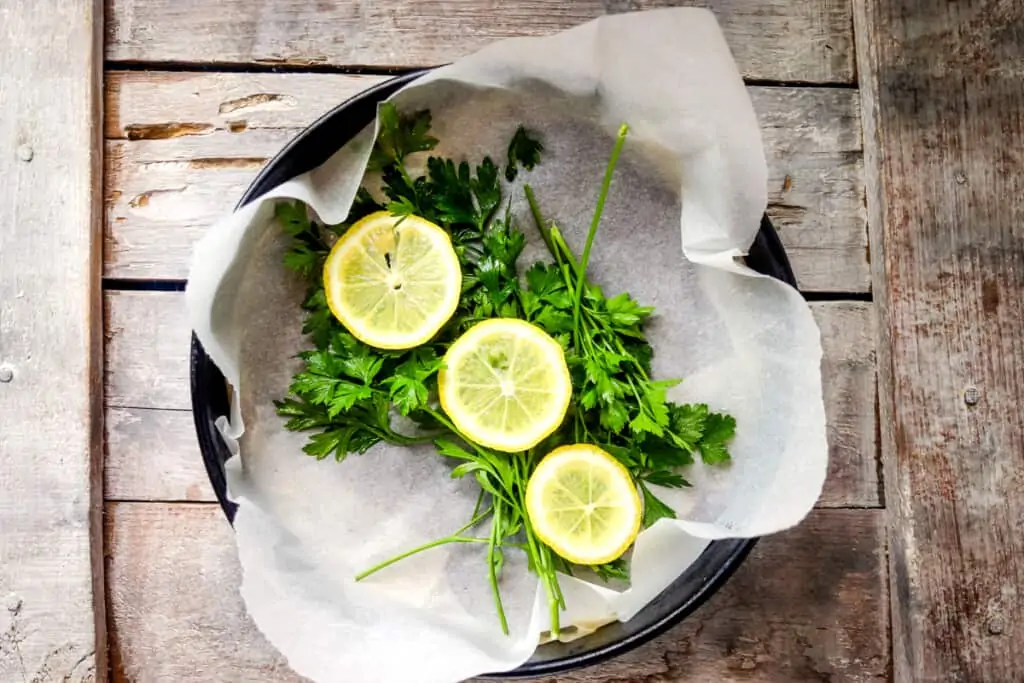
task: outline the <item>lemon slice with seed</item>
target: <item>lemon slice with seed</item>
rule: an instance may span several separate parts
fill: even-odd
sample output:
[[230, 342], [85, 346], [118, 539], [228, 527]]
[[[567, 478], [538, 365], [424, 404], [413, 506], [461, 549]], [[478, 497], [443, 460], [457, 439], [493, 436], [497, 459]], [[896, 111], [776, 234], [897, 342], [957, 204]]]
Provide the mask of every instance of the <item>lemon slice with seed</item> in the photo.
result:
[[626, 468], [601, 448], [588, 444], [574, 444], [555, 449], [542, 460], [529, 479], [526, 494], [526, 510], [536, 535], [562, 557], [576, 564], [587, 565], [603, 564], [617, 559], [632, 545], [640, 530], [642, 518], [642, 505], [635, 483]]
[[448, 234], [440, 227], [422, 218], [410, 215], [403, 218], [381, 211], [369, 215], [352, 225], [332, 247], [324, 265], [324, 283], [327, 302], [334, 316], [359, 340], [380, 349], [407, 349], [423, 344], [430, 340], [453, 315], [458, 305], [462, 281], [460, 265]]
[[439, 374], [439, 396], [442, 407], [462, 434], [483, 446], [505, 452], [523, 451], [533, 447], [559, 427], [564, 418], [572, 393], [571, 381], [563, 350], [557, 342], [540, 328], [520, 319], [496, 318], [476, 324], [452, 344], [444, 357], [445, 367]]

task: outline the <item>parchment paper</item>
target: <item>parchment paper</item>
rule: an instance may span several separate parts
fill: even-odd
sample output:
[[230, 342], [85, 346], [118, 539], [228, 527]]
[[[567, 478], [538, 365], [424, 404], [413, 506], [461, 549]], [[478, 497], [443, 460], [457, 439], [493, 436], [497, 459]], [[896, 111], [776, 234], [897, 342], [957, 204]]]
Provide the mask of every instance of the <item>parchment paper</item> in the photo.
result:
[[[586, 630], [616, 619], [627, 620], [685, 569], [712, 539], [766, 535], [799, 523], [819, 496], [827, 464], [819, 334], [807, 305], [793, 288], [755, 274], [737, 261], [753, 240], [766, 204], [766, 166], [757, 121], [734, 62], [712, 14], [700, 9], [671, 9], [605, 17], [550, 37], [504, 40], [420, 79], [392, 97], [400, 109], [431, 108], [440, 154], [477, 161], [488, 152], [499, 162], [518, 123], [540, 132], [547, 149], [542, 165], [524, 178], [535, 187], [546, 216], [556, 221], [579, 253], [616, 130], [625, 121], [631, 128], [592, 256], [590, 275], [610, 293], [626, 290], [658, 312], [651, 328], [655, 377], [685, 377], [672, 399], [703, 402], [735, 416], [738, 426], [729, 468], [689, 467], [693, 490], [657, 490], [681, 518], [661, 521], [641, 534], [632, 553], [632, 584], [615, 588], [562, 576], [569, 608], [561, 621]], [[239, 504], [234, 530], [243, 573], [241, 593], [256, 624], [299, 673], [318, 681], [445, 683], [516, 667], [530, 656], [548, 625], [543, 596], [520, 554], [509, 551], [501, 588], [513, 633], [501, 634], [487, 583], [483, 548], [470, 544], [439, 547], [355, 584], [355, 573], [408, 548], [451, 533], [468, 519], [478, 493], [474, 482], [450, 480], [450, 466], [428, 446], [415, 449], [380, 447], [340, 464], [316, 461], [300, 452], [308, 435], [285, 432], [271, 401], [285, 395], [297, 352], [311, 345], [300, 335], [302, 286], [280, 265], [285, 242], [272, 216], [273, 197], [301, 198], [327, 223], [342, 222], [361, 179], [375, 130], [372, 125], [324, 164], [221, 220], [197, 245], [186, 295], [193, 328], [240, 398], [221, 424], [236, 453], [227, 466], [230, 496]], [[523, 266], [545, 256], [518, 186], [504, 188], [531, 243], [522, 259]]]

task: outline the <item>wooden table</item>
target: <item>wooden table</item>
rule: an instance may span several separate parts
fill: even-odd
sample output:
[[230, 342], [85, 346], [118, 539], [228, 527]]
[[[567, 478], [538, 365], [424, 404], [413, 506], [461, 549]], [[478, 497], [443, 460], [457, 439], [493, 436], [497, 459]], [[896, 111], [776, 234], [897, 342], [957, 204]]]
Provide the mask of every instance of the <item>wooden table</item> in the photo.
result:
[[[15, 27], [0, 48], [0, 93], [14, 92], [0, 123], [0, 295], [0, 600], [0, 681], [166, 681], [296, 681], [297, 677], [245, 615], [230, 529], [208, 484], [194, 436], [188, 390], [188, 331], [182, 293], [192, 244], [214, 220], [228, 212], [267, 159], [322, 112], [397, 70], [447, 61], [504, 36], [550, 33], [607, 12], [679, 4], [660, 0], [400, 0], [309, 2], [258, 0], [107, 0], [102, 91], [96, 73], [102, 12], [90, 0], [45, 0], [40, 7], [0, 8], [0, 24]], [[1024, 400], [1024, 118], [1024, 65], [1021, 9], [1011, 0], [979, 0], [954, 8], [939, 0], [705, 0], [716, 13], [743, 74], [762, 126], [770, 170], [769, 210], [822, 331], [831, 465], [819, 505], [798, 528], [764, 539], [731, 581], [692, 617], [651, 644], [605, 664], [556, 679], [591, 683], [677, 681], [1024, 681], [1024, 445], [1020, 406]], [[98, 133], [102, 131], [103, 197], [88, 192], [97, 183]], [[38, 36], [46, 34], [60, 48], [40, 57]], [[63, 282], [32, 275], [59, 269]]]

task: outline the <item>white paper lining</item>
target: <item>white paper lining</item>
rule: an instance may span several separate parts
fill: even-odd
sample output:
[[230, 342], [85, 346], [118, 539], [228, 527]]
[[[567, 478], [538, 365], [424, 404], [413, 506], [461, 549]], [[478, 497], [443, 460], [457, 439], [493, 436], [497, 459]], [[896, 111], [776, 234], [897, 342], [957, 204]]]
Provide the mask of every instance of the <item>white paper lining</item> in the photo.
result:
[[[609, 292], [628, 291], [658, 312], [650, 329], [656, 377], [685, 377], [671, 398], [704, 403], [736, 416], [738, 427], [729, 468], [691, 467], [686, 473], [694, 489], [656, 491], [680, 513], [677, 521], [663, 520], [640, 535], [632, 553], [632, 585], [624, 591], [563, 576], [568, 608], [561, 621], [587, 626], [629, 619], [687, 567], [712, 539], [770, 534], [800, 522], [820, 494], [827, 463], [818, 330], [801, 295], [782, 283], [757, 275], [738, 262], [753, 240], [766, 204], [766, 166], [756, 117], [713, 14], [688, 7], [605, 17], [553, 36], [504, 40], [421, 78], [392, 97], [400, 109], [431, 108], [440, 155], [477, 161], [488, 153], [499, 163], [518, 123], [540, 132], [547, 148], [542, 165], [528, 175], [547, 217], [555, 220], [578, 253], [587, 228], [616, 129], [625, 121], [631, 129], [592, 256], [590, 276]], [[513, 634], [501, 634], [486, 577], [483, 549], [473, 544], [438, 547], [355, 584], [355, 573], [399, 552], [454, 531], [467, 520], [477, 497], [474, 482], [450, 480], [449, 465], [428, 446], [412, 449], [380, 447], [340, 464], [314, 461], [300, 451], [309, 435], [286, 432], [271, 403], [285, 395], [298, 351], [310, 345], [300, 334], [302, 285], [280, 265], [285, 242], [272, 216], [272, 198], [301, 198], [329, 223], [342, 222], [361, 179], [375, 130], [371, 125], [319, 168], [293, 179], [219, 222], [197, 245], [186, 294], [192, 327], [239, 397], [225, 433], [240, 440], [227, 469], [230, 495], [239, 505], [234, 530], [243, 573], [242, 594], [256, 624], [298, 672], [316, 681], [445, 683], [514, 668], [529, 658], [547, 625], [544, 598], [522, 557], [509, 551], [501, 589]], [[530, 244], [520, 264], [546, 258], [517, 185], [505, 188]]]

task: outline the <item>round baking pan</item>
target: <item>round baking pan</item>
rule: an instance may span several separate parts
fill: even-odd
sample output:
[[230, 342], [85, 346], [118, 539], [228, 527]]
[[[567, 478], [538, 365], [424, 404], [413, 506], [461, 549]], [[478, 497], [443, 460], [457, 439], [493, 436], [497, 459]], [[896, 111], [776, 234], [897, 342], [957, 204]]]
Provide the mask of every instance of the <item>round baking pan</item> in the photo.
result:
[[[731, 539], [712, 542], [691, 566], [627, 623], [615, 622], [569, 643], [550, 643], [540, 646], [528, 662], [512, 671], [482, 676], [491, 679], [508, 679], [546, 675], [592, 665], [632, 649], [656, 637], [691, 613], [713, 595], [743, 561], [757, 539]], [[289, 179], [317, 167], [373, 120], [378, 102], [388, 97], [423, 73], [419, 71], [395, 77], [343, 102], [300, 133], [269, 162], [250, 185], [237, 206], [242, 206]], [[215, 424], [216, 419], [229, 413], [229, 390], [224, 378], [193, 334], [191, 349], [191, 396], [197, 437], [206, 469], [221, 506], [230, 521], [237, 506], [227, 498], [224, 465], [230, 454]], [[796, 286], [795, 278], [784, 250], [766, 214], [746, 260], [752, 269]]]

